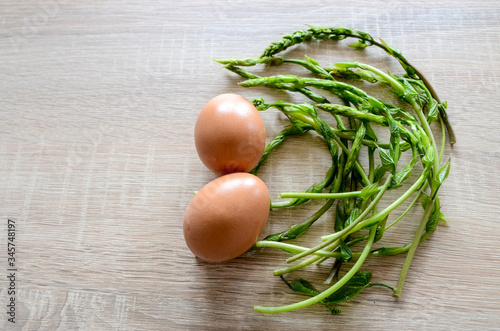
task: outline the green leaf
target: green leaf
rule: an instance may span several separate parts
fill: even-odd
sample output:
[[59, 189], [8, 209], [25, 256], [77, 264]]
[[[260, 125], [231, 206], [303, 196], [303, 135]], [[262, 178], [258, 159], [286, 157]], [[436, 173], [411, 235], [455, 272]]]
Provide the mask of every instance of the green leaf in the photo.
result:
[[345, 39], [347, 37], [342, 33], [344, 32], [339, 32], [335, 34], [328, 35], [328, 39], [330, 40], [334, 40], [336, 41]]
[[372, 276], [372, 272], [368, 271], [359, 271], [343, 286], [351, 286], [355, 287], [366, 286], [368, 285], [370, 281]]
[[448, 159], [448, 160], [439, 170], [436, 176], [435, 181], [438, 185], [440, 185], [445, 181], [449, 174], [451, 162], [451, 159]]
[[308, 224], [298, 224], [294, 225], [288, 230], [288, 234], [286, 239], [294, 239], [299, 236], [303, 233], [310, 227], [312, 223]]
[[324, 302], [324, 306], [329, 309], [332, 314], [337, 314], [341, 313], [341, 310], [337, 308], [333, 307], [330, 306], [325, 303]]
[[370, 45], [364, 42], [360, 41], [356, 42], [355, 42], [348, 45], [350, 47], [358, 49], [363, 49], [369, 46], [370, 46]]
[[364, 187], [361, 191], [360, 198], [364, 200], [366, 200], [370, 197], [378, 192], [378, 187], [379, 189], [377, 182], [376, 182]]
[[417, 138], [419, 142], [422, 146], [423, 148], [428, 149], [430, 146], [430, 140], [421, 127], [412, 127], [413, 132], [414, 134]]
[[280, 241], [281, 239], [280, 240], [281, 236], [287, 231], [282, 231], [282, 232], [266, 236], [263, 240], [266, 241]]
[[430, 201], [430, 197], [427, 195], [423, 195], [421, 199], [421, 204], [424, 210], [425, 209], [426, 209], [428, 204]]
[[420, 144], [420, 148], [427, 149], [430, 145], [430, 140], [422, 128], [418, 125], [416, 121], [410, 121], [409, 124], [413, 133], [413, 134], [417, 140], [416, 144]]
[[430, 125], [431, 122], [432, 123], [437, 120], [439, 114], [439, 110], [437, 101], [436, 100], [432, 98], [429, 103], [428, 106], [429, 110], [428, 111], [428, 115], [427, 119]]
[[355, 138], [352, 144], [352, 146], [347, 158], [346, 163], [344, 167], [343, 176], [345, 177], [351, 172], [355, 165], [357, 160], [358, 160], [359, 154], [362, 146], [361, 142], [364, 137], [366, 132], [366, 128], [364, 122], [361, 122], [357, 131], [356, 132]]
[[444, 181], [445, 181], [449, 174], [450, 169], [451, 159], [447, 159], [449, 160], [440, 168], [435, 177], [433, 181], [434, 187], [434, 192], [432, 198], [434, 198], [437, 194], [438, 190]]
[[386, 47], [387, 53], [397, 58], [403, 57], [402, 56], [401, 52], [397, 49], [390, 45], [386, 42], [384, 40], [380, 39], [381, 43]]
[[391, 137], [398, 138], [398, 142], [399, 140], [400, 135], [400, 131], [399, 127], [396, 122], [392, 119], [389, 123], [390, 133], [391, 133]]
[[387, 222], [388, 216], [387, 216], [381, 220], [378, 224], [376, 230], [375, 239], [374, 237], [374, 242], [378, 242], [383, 237], [385, 230], [385, 226]]
[[369, 285], [372, 274], [370, 271], [359, 271], [343, 286], [338, 290], [330, 296], [325, 299], [326, 302], [331, 303], [338, 303], [343, 302], [349, 300], [353, 298]]
[[431, 216], [426, 224], [425, 231], [421, 236], [419, 244], [425, 241], [435, 230], [440, 221], [449, 222], [447, 218], [442, 213], [440, 210], [440, 205], [438, 200], [431, 200], [429, 197], [424, 197], [427, 199], [422, 199], [422, 204], [426, 209], [429, 202], [434, 201], [434, 204]]
[[224, 65], [239, 66], [254, 66], [258, 64], [266, 64], [271, 62], [274, 64], [278, 61], [277, 58], [271, 57], [267, 57], [265, 58], [252, 58], [234, 59], [236, 58], [230, 59], [214, 59], [214, 61]]
[[392, 46], [386, 43], [384, 40], [380, 39], [381, 43], [385, 46], [387, 53], [393, 56], [398, 59], [399, 62], [406, 72], [408, 77], [412, 78], [413, 79], [417, 78], [415, 69], [409, 65], [408, 65], [406, 60], [400, 51]]
[[382, 113], [385, 113], [386, 109], [386, 108], [383, 102], [375, 98], [371, 97], [369, 97], [368, 100], [371, 107], [375, 109], [382, 110]]
[[274, 234], [268, 236], [263, 239], [263, 240], [268, 241], [282, 241], [294, 239], [301, 235], [302, 234], [310, 227], [312, 223], [308, 224], [296, 224], [292, 226], [287, 230]]
[[384, 78], [374, 73], [367, 70], [359, 70], [354, 73], [358, 76], [358, 78], [366, 81], [372, 83], [381, 82], [385, 82]]
[[405, 63], [400, 59], [399, 60], [398, 58], [399, 62], [406, 72], [406, 77], [414, 79], [418, 79], [415, 69], [409, 65], [408, 65]]
[[448, 223], [450, 222], [448, 218], [441, 212], [439, 212], [440, 214], [439, 219], [440, 221], [444, 221], [444, 222]]
[[399, 107], [393, 106], [395, 105], [385, 104], [388, 108], [390, 114], [397, 120], [404, 124], [407, 123], [416, 123], [417, 121], [416, 117], [409, 113], [405, 110]]
[[377, 182], [381, 180], [387, 172], [387, 168], [383, 166], [379, 166], [375, 169], [374, 182]]
[[[327, 172], [324, 180], [321, 182], [314, 184], [307, 188], [304, 192], [307, 193], [318, 193], [322, 192], [324, 188], [330, 184], [333, 178], [335, 168], [333, 165]], [[295, 198], [290, 200], [287, 206], [290, 207], [299, 205], [309, 201], [309, 199], [299, 198]]]
[[378, 141], [378, 138], [374, 129], [372, 125], [369, 122], [365, 124], [366, 128], [366, 130], [365, 137], [366, 137], [374, 141]]
[[344, 226], [345, 227], [349, 226], [349, 225], [357, 219], [360, 215], [360, 211], [358, 207], [356, 207], [352, 209], [351, 213], [345, 223]]
[[401, 156], [400, 139], [400, 132], [399, 128], [394, 120], [391, 117], [390, 126], [390, 130], [391, 134], [390, 141], [390, 152], [391, 156], [396, 163], [400, 158]]
[[412, 102], [410, 101], [415, 100], [418, 98], [418, 93], [415, 89], [412, 84], [407, 81], [406, 79], [403, 79], [402, 82], [404, 89], [404, 93], [402, 97], [408, 102]]
[[340, 244], [339, 247], [341, 255], [341, 256], [340, 260], [343, 262], [347, 262], [351, 260], [352, 258], [352, 252], [351, 250], [346, 244], [343, 240], [340, 240]]
[[[297, 293], [304, 294], [310, 296], [315, 296], [320, 293], [310, 282], [304, 279], [300, 278], [294, 279], [290, 284], [282, 275], [280, 277], [290, 289]], [[324, 299], [318, 303], [323, 305], [330, 310], [331, 314], [336, 314], [341, 312], [341, 310], [330, 306], [328, 304]]]
[[392, 180], [391, 184], [391, 188], [397, 187], [397, 186], [401, 185], [404, 181], [410, 177], [417, 162], [418, 158], [416, 155], [412, 160], [408, 163], [399, 171], [395, 174]]
[[317, 61], [310, 57], [309, 57], [306, 55], [305, 57], [307, 62], [312, 64], [318, 66], [320, 65]]
[[283, 251], [291, 254], [297, 254], [297, 253], [296, 251], [284, 248], [281, 248]]
[[361, 40], [368, 41], [370, 44], [373, 40], [373, 39], [371, 35], [365, 32], [358, 30], [354, 30], [354, 32], [355, 32], [362, 38], [364, 38]]
[[438, 224], [440, 217], [440, 210], [434, 207], [432, 214], [430, 218], [426, 224], [425, 233], [433, 233], [436, 228]]
[[300, 278], [295, 278], [290, 284], [290, 285], [293, 291], [304, 294], [312, 296], [314, 296], [320, 293], [310, 282], [304, 279]]
[[393, 159], [389, 152], [388, 152], [384, 149], [378, 146], [377, 147], [377, 148], [379, 152], [380, 159], [383, 167], [385, 167], [394, 174], [396, 169], [395, 161]]
[[342, 62], [338, 63], [335, 63], [335, 66], [339, 68], [355, 68], [359, 67], [359, 63], [357, 62]]
[[317, 113], [315, 108], [313, 105], [305, 103], [305, 104], [294, 105], [289, 108], [288, 111], [290, 113], [298, 113], [310, 115], [316, 115]]
[[[442, 214], [438, 200], [434, 200], [435, 205], [434, 205], [431, 216], [426, 224], [425, 232], [421, 238], [421, 242], [422, 242], [433, 232], [434, 232], [437, 226], [441, 220], [448, 222], [447, 218]], [[426, 207], [431, 199], [429, 197], [425, 197], [426, 199], [422, 199], [422, 205]]]
[[286, 137], [305, 133], [314, 128], [307, 124], [302, 123], [300, 124], [296, 124], [290, 125], [286, 127], [278, 133], [274, 139], [266, 146], [263, 154], [257, 165], [249, 173], [256, 175], [261, 167], [266, 161], [269, 157], [270, 153], [277, 149], [285, 141]]
[[312, 224], [313, 223], [309, 223], [305, 223], [292, 225], [289, 229], [278, 233], [272, 234], [264, 238], [263, 240], [270, 241], [282, 241], [294, 239], [301, 235], [302, 234], [307, 231]]
[[392, 166], [394, 162], [394, 161], [390, 155], [386, 150], [382, 148], [378, 148], [381, 161], [383, 166]]
[[432, 148], [427, 148], [426, 154], [425, 155], [422, 159], [422, 163], [427, 167], [432, 165], [434, 161], [435, 155], [434, 149]]

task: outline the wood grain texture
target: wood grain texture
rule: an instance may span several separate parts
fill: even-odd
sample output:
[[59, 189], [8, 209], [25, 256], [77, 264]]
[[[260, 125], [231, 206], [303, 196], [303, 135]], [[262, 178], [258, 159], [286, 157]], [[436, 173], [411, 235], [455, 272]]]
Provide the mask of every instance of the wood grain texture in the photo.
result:
[[[500, 123], [500, 4], [496, 1], [357, 1], [338, 3], [327, 1], [157, 1], [51, 0], [22, 2], [5, 0], [0, 3], [0, 225], [3, 230], [9, 217], [17, 222], [17, 313], [15, 326], [8, 322], [4, 312], [7, 299], [7, 232], [0, 233], [1, 330], [301, 330], [305, 329], [372, 330], [492, 330], [500, 328], [500, 227], [497, 200], [500, 195], [500, 138], [496, 132]], [[193, 126], [200, 108], [212, 97], [223, 92], [237, 92], [250, 99], [255, 97], [284, 98], [288, 95], [261, 89], [243, 89], [236, 84], [240, 79], [222, 70], [211, 58], [256, 56], [271, 42], [292, 31], [304, 28], [306, 24], [350, 27], [369, 32], [402, 50], [408, 59], [429, 77], [442, 99], [448, 101], [450, 117], [459, 141], [447, 154], [453, 156], [452, 173], [440, 192], [444, 212], [451, 222], [448, 227], [442, 227], [417, 251], [402, 298], [396, 299], [386, 289], [373, 287], [351, 302], [340, 305], [344, 313], [333, 317], [321, 307], [312, 307], [295, 312], [275, 315], [256, 314], [252, 305], [281, 305], [299, 301], [271, 272], [283, 263], [285, 253], [269, 250], [253, 250], [226, 264], [208, 264], [195, 259], [187, 248], [182, 235], [182, 215], [194, 192], [214, 177], [197, 158], [193, 140]], [[292, 139], [269, 160], [261, 174], [275, 199], [281, 191], [300, 190], [321, 179], [329, 164], [322, 141], [311, 136]], [[290, 55], [310, 54], [324, 64], [347, 60], [361, 60], [389, 69], [398, 67], [375, 49], [357, 52], [332, 42], [319, 45], [313, 42], [290, 50]], [[301, 208], [273, 212], [264, 235], [276, 232], [307, 217], [319, 204], [314, 202]], [[395, 284], [404, 256], [368, 262], [376, 280]], [[275, 112], [262, 113], [270, 139], [284, 124]], [[409, 224], [389, 239], [405, 242], [417, 226]], [[307, 276], [321, 281], [329, 271], [327, 267], [304, 271]], [[324, 221], [303, 238], [306, 243], [329, 228]]]

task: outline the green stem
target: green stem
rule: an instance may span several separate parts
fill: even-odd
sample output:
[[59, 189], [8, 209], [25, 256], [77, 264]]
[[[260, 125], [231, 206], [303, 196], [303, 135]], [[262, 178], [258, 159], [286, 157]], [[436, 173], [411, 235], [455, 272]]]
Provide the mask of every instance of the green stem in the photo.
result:
[[[302, 113], [293, 112], [289, 112], [283, 109], [279, 109], [285, 113], [301, 121], [314, 127], [317, 132], [321, 132], [321, 128], [320, 128], [318, 123], [312, 118]], [[358, 172], [363, 180], [365, 185], [369, 185], [370, 181], [358, 159], [355, 163], [355, 167]], [[349, 153], [349, 150], [337, 135], [334, 134], [334, 130], [329, 125], [328, 128], [331, 132], [333, 134], [333, 138], [337, 144], [341, 147], [343, 151], [347, 154]], [[280, 105], [289, 106], [290, 104], [281, 103]]]
[[[337, 199], [354, 198], [359, 197], [362, 193], [362, 191], [349, 191], [351, 192], [331, 193], [317, 193], [295, 192], [284, 192], [280, 194], [280, 198], [289, 198], [312, 199]], [[376, 192], [378, 192], [382, 189], [379, 187]]]
[[284, 208], [288, 207], [293, 206], [293, 201], [281, 201], [277, 202], [271, 202], [271, 209], [275, 209]]
[[[365, 186], [367, 186], [371, 184], [371, 182], [363, 168], [358, 159], [355, 162], [355, 167], [357, 171], [361, 177], [363, 181]], [[342, 149], [346, 154], [349, 154], [349, 150], [345, 144], [340, 140], [338, 136], [333, 137], [337, 143]]]
[[[274, 271], [274, 275], [281, 275], [304, 267], [317, 261], [321, 258], [312, 257], [306, 260], [294, 265], [283, 269], [279, 269]], [[338, 172], [337, 178], [331, 188], [331, 192], [339, 192], [342, 182], [340, 179], [341, 174], [343, 173], [343, 169], [344, 165], [343, 156], [341, 156], [340, 159], [337, 170]], [[333, 204], [334, 200], [328, 200], [324, 206], [310, 218], [307, 222], [313, 218], [311, 224], [325, 212]], [[339, 243], [334, 243], [326, 248], [327, 252], [333, 250]], [[318, 214], [317, 218], [314, 218], [316, 214]]]
[[391, 286], [387, 284], [379, 282], [374, 282], [376, 283], [371, 283], [366, 286], [367, 287], [377, 286], [381, 286], [391, 289], [393, 292], [394, 290], [395, 289]]
[[398, 297], [401, 296], [406, 277], [408, 272], [414, 255], [419, 244], [421, 240], [422, 235], [428, 221], [431, 216], [434, 205], [435, 200], [433, 198], [428, 204], [424, 212], [422, 219], [416, 232], [413, 240], [409, 249], [399, 277], [398, 283], [394, 291], [394, 295]]
[[[333, 204], [335, 200], [328, 200], [324, 205], [305, 221], [301, 224], [295, 225], [288, 229], [282, 232], [268, 236], [263, 240], [267, 241], [277, 241], [294, 239], [300, 235], [304, 232], [328, 210]], [[273, 203], [271, 206], [274, 207]]]
[[[304, 247], [296, 245], [281, 242], [269, 241], [258, 241], [255, 243], [255, 247], [262, 248], [264, 247], [269, 248], [276, 248], [284, 250], [290, 252], [294, 253], [294, 254], [303, 252], [309, 250], [309, 248]], [[314, 255], [318, 255], [322, 257], [335, 258], [341, 258], [341, 252], [335, 252], [323, 250], [319, 250], [313, 253]], [[359, 256], [361, 253], [353, 253], [353, 258]]]
[[266, 313], [277, 313], [290, 311], [306, 307], [319, 302], [326, 298], [334, 293], [350, 280], [356, 273], [369, 255], [375, 236], [376, 231], [376, 227], [372, 227], [370, 231], [370, 235], [367, 243], [361, 255], [357, 261], [353, 266], [341, 279], [328, 289], [321, 293], [313, 297], [303, 301], [288, 305], [275, 307], [254, 306], [254, 310], [257, 312]]
[[[329, 103], [328, 99], [304, 87], [298, 87], [291, 85], [287, 84], [283, 84], [278, 82], [272, 86], [268, 86], [273, 88], [287, 90], [293, 92], [297, 92], [301, 93], [310, 99], [318, 103]], [[266, 79], [266, 78], [251, 73], [239, 67], [231, 65], [225, 65], [225, 68], [245, 78], [253, 80], [253, 79], [258, 80]]]
[[356, 118], [362, 120], [368, 121], [379, 124], [383, 126], [388, 126], [388, 121], [385, 117], [364, 111], [356, 110], [358, 109], [351, 107], [342, 105], [327, 103], [329, 104], [317, 104], [316, 107], [320, 109], [328, 112], [334, 114], [342, 115], [346, 117], [352, 118]]
[[444, 153], [446, 142], [446, 129], [442, 118], [440, 116], [439, 119], [442, 131], [441, 130], [442, 135], [441, 148], [439, 156], [439, 162], [441, 162]]
[[302, 134], [304, 134], [310, 130], [314, 129], [313, 127], [304, 123], [298, 123], [287, 126], [278, 133], [272, 141], [267, 144], [263, 154], [257, 165], [249, 173], [256, 175], [261, 167], [266, 161], [270, 154], [272, 152], [282, 145], [287, 137]]
[[[341, 27], [335, 27], [331, 28], [310, 26], [311, 29], [294, 31], [292, 34], [286, 35], [279, 41], [273, 42], [263, 53], [260, 57], [269, 57], [281, 52], [294, 45], [299, 44], [307, 40], [314, 39], [320, 40], [325, 39], [340, 39], [345, 37], [356, 38], [369, 46], [374, 45], [380, 48], [398, 60], [404, 69], [408, 72], [407, 68], [411, 68], [416, 76], [420, 79], [429, 90], [434, 99], [439, 103], [441, 102], [436, 92], [423, 74], [414, 66], [397, 50], [383, 41], [379, 42], [375, 40], [372, 36], [365, 32]], [[448, 120], [446, 112], [440, 109], [440, 115], [444, 122], [449, 134], [451, 145], [457, 142], [451, 124]]]
[[[353, 233], [363, 228], [372, 226], [374, 222], [377, 223], [390, 214], [394, 210], [398, 207], [411, 196], [414, 192], [418, 190], [420, 186], [424, 183], [425, 179], [424, 173], [422, 173], [414, 184], [402, 195], [395, 201], [383, 210], [375, 215], [370, 217], [359, 223], [349, 233]], [[321, 240], [328, 240], [337, 234], [330, 234], [332, 235], [323, 236]]]
[[[255, 243], [255, 247], [260, 248], [275, 248], [284, 250], [293, 254], [296, 254], [307, 250], [310, 248], [281, 242], [265, 241], [258, 241]], [[319, 250], [313, 253], [313, 255], [320, 256], [324, 258], [341, 258], [341, 252], [335, 252], [324, 250]], [[396, 255], [408, 252], [411, 246], [411, 243], [404, 246], [399, 247], [397, 251], [396, 250], [389, 255]], [[368, 257], [379, 257], [388, 256], [388, 254], [381, 254], [379, 250], [371, 251]], [[359, 258], [363, 252], [352, 252], [352, 257], [354, 260]], [[420, 245], [427, 238], [424, 234], [421, 239], [419, 243]], [[359, 238], [365, 241], [369, 236]], [[281, 274], [275, 274], [279, 276]]]
[[[301, 262], [281, 269], [277, 269], [273, 271], [273, 275], [276, 276], [280, 276], [303, 268], [307, 266], [316, 262], [322, 258], [322, 256], [318, 255], [320, 256], [313, 256], [306, 259]], [[335, 249], [338, 244], [334, 245], [332, 245], [325, 247], [325, 251], [331, 250]]]
[[399, 222], [411, 209], [421, 196], [426, 186], [425, 183], [424, 183], [415, 198], [410, 204], [406, 210], [394, 221], [388, 226], [384, 229], [387, 230]]
[[380, 191], [367, 208], [362, 212], [358, 218], [341, 231], [337, 232], [327, 240], [320, 244], [314, 247], [307, 251], [298, 254], [288, 259], [287, 258], [287, 263], [293, 262], [318, 250], [326, 246], [331, 244], [335, 244], [338, 240], [350, 233], [352, 233], [351, 230], [367, 216], [371, 210], [375, 207], [382, 197], [388, 188], [390, 183], [392, 179], [392, 173], [387, 179], [383, 186], [381, 186]]
[[[329, 91], [343, 98], [345, 92], [349, 92], [358, 97], [367, 97], [366, 92], [349, 84], [337, 81], [324, 79], [300, 77], [291, 75], [279, 75], [277, 76], [271, 76], [249, 79], [242, 82], [239, 85], [243, 87], [248, 87], [265, 86], [290, 90], [297, 91], [301, 88], [312, 87]], [[321, 101], [313, 100], [319, 103], [322, 103]], [[327, 100], [325, 103], [329, 103]]]
[[[366, 146], [371, 147], [380, 147], [386, 149], [390, 149], [390, 143], [385, 143], [372, 140], [368, 139], [361, 139], [361, 143]], [[356, 140], [355, 139], [355, 135], [334, 128], [330, 126], [330, 130], [332, 133], [340, 138], [352, 141]], [[293, 104], [280, 101], [273, 103], [269, 104], [268, 103], [269, 107], [274, 107], [288, 115], [293, 115], [287, 112], [281, 107], [290, 107], [295, 105]], [[308, 125], [313, 126], [313, 123], [315, 123], [314, 119], [311, 118], [303, 114], [304, 118], [300, 120], [304, 121], [303, 125]], [[323, 106], [327, 104], [319, 104], [315, 106]], [[317, 126], [312, 128], [317, 130]], [[409, 147], [405, 148], [406, 151]]]
[[312, 72], [317, 74], [321, 76], [322, 78], [327, 79], [332, 79], [332, 76], [325, 69], [318, 65], [313, 64], [310, 62], [305, 61], [296, 59], [292, 59], [282, 58], [283, 62], [286, 63], [292, 63], [300, 65]]
[[368, 148], [369, 160], [369, 178], [370, 182], [374, 183], [375, 171], [375, 161], [374, 156], [375, 148]]
[[355, 67], [370, 71], [380, 76], [396, 89], [398, 93], [403, 94], [404, 92], [404, 87], [397, 81], [392, 77], [386, 73], [372, 66], [366, 64], [351, 62], [347, 63], [340, 63], [336, 64], [336, 66], [345, 67]]
[[434, 169], [432, 175], [434, 179], [440, 166], [440, 158], [437, 156], [439, 155], [436, 143], [434, 136], [425, 116], [422, 111], [420, 106], [417, 104], [415, 100], [411, 100], [410, 104], [411, 104], [415, 111], [423, 129], [427, 136], [430, 138], [431, 148], [433, 148], [435, 153], [434, 161], [434, 165], [433, 167]]
[[[319, 183], [313, 185], [309, 187], [306, 191], [301, 193], [315, 193], [322, 192], [324, 188], [331, 184], [335, 169], [336, 165], [334, 160], [332, 167], [329, 168], [323, 181]], [[295, 199], [275, 203], [271, 202], [271, 209], [276, 208], [280, 208], [300, 205], [301, 204], [306, 202], [310, 199], [295, 198]]]

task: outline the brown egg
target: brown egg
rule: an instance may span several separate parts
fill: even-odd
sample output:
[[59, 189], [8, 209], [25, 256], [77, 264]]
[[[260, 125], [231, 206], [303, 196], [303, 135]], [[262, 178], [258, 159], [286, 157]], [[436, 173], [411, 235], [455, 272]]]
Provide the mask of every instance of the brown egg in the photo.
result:
[[197, 119], [195, 127], [195, 143], [198, 154], [205, 166], [215, 173], [221, 175], [236, 172], [248, 172], [256, 166], [263, 154], [266, 142], [266, 135], [264, 123], [259, 113], [252, 103], [240, 95], [228, 93], [217, 96], [208, 102], [201, 111]]
[[270, 199], [268, 190], [264, 182], [259, 177], [243, 172], [225, 175], [217, 178], [207, 184], [198, 191], [188, 206], [184, 218], [183, 228], [186, 244], [195, 255], [204, 260], [214, 262], [228, 261], [242, 254], [251, 248], [257, 240], [266, 224], [270, 208]]

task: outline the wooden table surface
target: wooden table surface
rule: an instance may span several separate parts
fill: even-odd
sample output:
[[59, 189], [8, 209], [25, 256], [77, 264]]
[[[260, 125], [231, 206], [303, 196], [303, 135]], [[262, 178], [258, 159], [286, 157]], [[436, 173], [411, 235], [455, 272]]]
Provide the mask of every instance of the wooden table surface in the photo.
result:
[[[5, 0], [0, 3], [0, 234], [1, 330], [441, 330], [500, 330], [500, 209], [495, 201], [500, 197], [500, 114], [500, 1], [464, 1], [314, 1], [117, 1], [91, 0], [74, 2], [63, 0], [23, 1]], [[221, 69], [211, 58], [254, 57], [272, 42], [293, 31], [310, 25], [342, 26], [363, 30], [395, 46], [430, 79], [442, 100], [448, 100], [448, 112], [459, 142], [452, 148], [447, 147], [446, 156], [452, 155], [452, 172], [440, 191], [443, 212], [450, 220], [449, 226], [441, 226], [417, 251], [401, 298], [395, 298], [386, 288], [371, 287], [350, 302], [339, 305], [343, 312], [333, 316], [321, 306], [280, 314], [260, 314], [253, 311], [253, 305], [284, 305], [304, 298], [293, 293], [271, 272], [282, 265], [287, 253], [266, 249], [253, 249], [239, 258], [223, 264], [207, 264], [195, 258], [185, 244], [182, 231], [183, 213], [194, 192], [215, 177], [201, 163], [194, 148], [193, 129], [197, 114], [209, 99], [223, 92], [236, 92], [246, 97], [289, 98], [287, 94], [264, 89], [245, 89], [237, 84], [241, 79]], [[273, 155], [260, 174], [275, 200], [282, 191], [301, 190], [322, 178], [329, 162], [322, 139], [308, 135], [291, 140]], [[306, 43], [285, 53], [298, 57], [308, 54], [325, 64], [348, 60], [365, 62], [398, 72], [397, 64], [376, 48], [355, 52], [343, 42]], [[263, 236], [283, 229], [302, 220], [318, 207], [318, 201], [292, 209], [272, 211]], [[405, 256], [368, 261], [375, 280], [395, 284]], [[7, 263], [8, 218], [16, 223], [15, 295], [9, 293], [11, 281]], [[269, 141], [283, 125], [283, 119], [276, 111], [262, 113]], [[412, 221], [396, 230], [390, 239], [404, 243], [416, 229]], [[311, 242], [329, 226], [327, 217], [304, 237], [304, 243]], [[320, 280], [328, 275], [329, 267], [312, 268], [305, 272]], [[8, 321], [7, 306], [11, 297], [16, 298], [15, 324]]]

